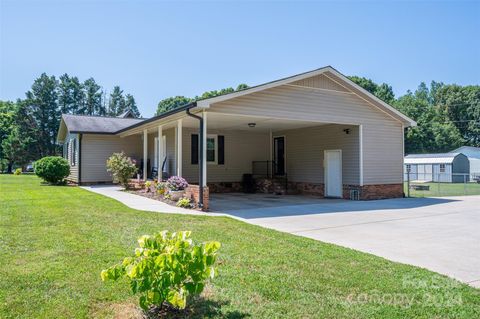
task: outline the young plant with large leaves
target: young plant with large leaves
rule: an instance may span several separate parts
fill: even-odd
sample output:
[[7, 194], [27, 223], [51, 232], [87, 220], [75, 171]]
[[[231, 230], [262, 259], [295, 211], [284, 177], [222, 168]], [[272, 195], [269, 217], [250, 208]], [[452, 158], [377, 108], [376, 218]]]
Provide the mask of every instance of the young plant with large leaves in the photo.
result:
[[152, 306], [160, 307], [166, 302], [179, 309], [185, 309], [187, 302], [187, 297], [200, 294], [203, 290], [207, 281], [215, 276], [215, 264], [220, 243], [215, 241], [197, 243], [190, 238], [191, 232], [187, 231], [173, 232], [163, 231], [155, 235], [144, 235], [138, 239], [139, 247], [135, 249], [134, 256], [125, 258], [122, 263], [113, 266], [101, 272], [101, 280], [117, 280], [121, 278], [128, 278], [133, 294], [140, 294], [139, 303], [142, 308], [146, 310]]

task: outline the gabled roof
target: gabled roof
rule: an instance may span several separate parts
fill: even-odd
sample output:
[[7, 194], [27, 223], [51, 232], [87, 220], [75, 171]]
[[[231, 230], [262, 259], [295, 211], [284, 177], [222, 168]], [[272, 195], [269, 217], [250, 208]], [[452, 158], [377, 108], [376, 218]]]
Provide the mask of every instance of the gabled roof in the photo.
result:
[[476, 158], [480, 159], [480, 147], [464, 146], [462, 146], [450, 152], [455, 153], [462, 153], [468, 157]]
[[433, 164], [452, 163], [457, 156], [461, 154], [462, 153], [437, 153], [433, 154], [412, 154], [405, 156], [404, 161], [405, 164]]
[[62, 114], [62, 117], [58, 134], [56, 139], [60, 142], [63, 141], [67, 132], [74, 133], [109, 134], [114, 134], [118, 131], [125, 128], [144, 121], [145, 119], [126, 118], [114, 117], [93, 116], [81, 115]]
[[136, 118], [135, 115], [131, 109], [127, 109], [126, 111], [116, 117], [120, 118]]
[[352, 81], [329, 65], [322, 68], [273, 81], [234, 92], [221, 95], [215, 97], [197, 100], [197, 106], [207, 108], [211, 104], [221, 102], [249, 94], [276, 87], [298, 81], [308, 78], [323, 74], [335, 77], [335, 79], [329, 78], [344, 87], [372, 105], [385, 112], [394, 118], [402, 122], [407, 126], [416, 126], [416, 122], [377, 97]]

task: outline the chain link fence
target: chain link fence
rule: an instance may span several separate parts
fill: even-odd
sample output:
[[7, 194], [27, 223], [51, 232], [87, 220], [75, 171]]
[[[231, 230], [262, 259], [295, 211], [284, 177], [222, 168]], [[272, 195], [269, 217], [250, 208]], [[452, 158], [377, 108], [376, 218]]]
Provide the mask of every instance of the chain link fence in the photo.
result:
[[404, 175], [404, 192], [407, 197], [430, 197], [451, 196], [480, 195], [480, 174], [443, 173], [436, 173], [426, 172], [428, 173], [411, 172], [407, 170]]

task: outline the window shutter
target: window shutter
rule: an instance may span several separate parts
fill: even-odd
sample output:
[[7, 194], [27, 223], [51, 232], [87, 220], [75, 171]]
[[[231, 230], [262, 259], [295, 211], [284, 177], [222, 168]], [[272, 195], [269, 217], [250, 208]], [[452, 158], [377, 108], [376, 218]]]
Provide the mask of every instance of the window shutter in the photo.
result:
[[218, 164], [220, 165], [224, 165], [225, 163], [224, 138], [224, 136], [222, 135], [218, 135]]
[[198, 134], [192, 134], [191, 137], [191, 164], [198, 164], [199, 162], [199, 138]]

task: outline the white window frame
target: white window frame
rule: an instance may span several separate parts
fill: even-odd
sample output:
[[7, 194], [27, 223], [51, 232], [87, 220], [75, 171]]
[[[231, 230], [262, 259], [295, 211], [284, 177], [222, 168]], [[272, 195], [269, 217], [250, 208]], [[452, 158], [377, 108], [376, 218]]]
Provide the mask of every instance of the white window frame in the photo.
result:
[[75, 166], [76, 164], [77, 147], [76, 142], [76, 138], [73, 138], [71, 141], [71, 155], [70, 162], [71, 166]]
[[[212, 165], [218, 165], [218, 135], [216, 134], [207, 134], [207, 140], [213, 138], [214, 140], [214, 149], [215, 161], [208, 161], [208, 158], [207, 160], [207, 164]], [[206, 149], [206, 151], [208, 151], [207, 147], [208, 143], [204, 146]]]
[[445, 173], [446, 171], [446, 164], [439, 164], [439, 172], [441, 173]]

